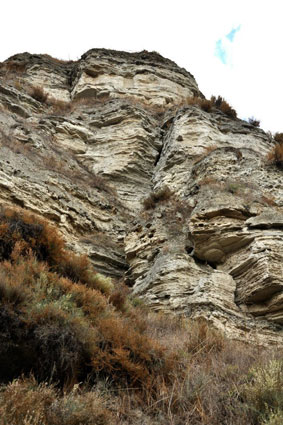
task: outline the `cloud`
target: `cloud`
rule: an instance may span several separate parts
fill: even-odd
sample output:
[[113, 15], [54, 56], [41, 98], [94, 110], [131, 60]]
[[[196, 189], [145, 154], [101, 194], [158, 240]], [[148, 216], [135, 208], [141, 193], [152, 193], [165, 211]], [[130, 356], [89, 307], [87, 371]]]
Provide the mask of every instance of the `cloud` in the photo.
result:
[[231, 42], [233, 42], [236, 34], [239, 30], [240, 30], [241, 26], [240, 24], [238, 27], [232, 29], [226, 36], [227, 39]]
[[227, 64], [227, 51], [223, 44], [223, 42], [220, 38], [216, 43], [215, 51], [215, 55], [220, 59], [223, 64]]
[[228, 65], [226, 64], [232, 65], [232, 49], [234, 40], [236, 33], [240, 30], [241, 26], [242, 25], [238, 25], [236, 28], [232, 28], [232, 30], [227, 34], [221, 38], [216, 41], [215, 48], [215, 55], [223, 64]]

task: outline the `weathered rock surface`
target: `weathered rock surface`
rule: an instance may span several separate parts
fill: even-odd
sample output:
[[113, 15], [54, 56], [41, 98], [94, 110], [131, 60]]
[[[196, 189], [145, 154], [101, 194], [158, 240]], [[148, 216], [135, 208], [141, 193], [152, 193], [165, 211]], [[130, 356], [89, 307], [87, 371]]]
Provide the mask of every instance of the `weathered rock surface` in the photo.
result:
[[154, 53], [142, 52], [135, 54], [98, 49], [93, 49], [84, 54], [75, 69], [71, 95], [74, 99], [88, 96], [117, 98], [118, 97], [130, 97], [134, 99], [142, 100], [153, 105], [169, 105], [183, 101], [189, 96], [201, 94], [192, 75], [183, 69], [178, 68], [173, 62]]
[[[192, 75], [156, 53], [131, 53], [92, 49], [77, 62], [62, 62], [45, 55], [18, 54], [0, 65], [0, 202], [23, 207], [43, 216], [60, 228], [70, 247], [76, 251], [88, 253], [98, 271], [117, 278], [125, 278], [136, 296], [140, 296], [154, 308], [187, 315], [193, 318], [203, 317], [231, 337], [264, 344], [283, 344], [283, 172], [265, 160], [274, 143], [271, 136], [245, 122], [228, 116], [216, 108], [207, 113], [199, 107], [186, 103], [189, 96], [203, 97]], [[39, 87], [49, 96], [40, 100], [33, 91]]]

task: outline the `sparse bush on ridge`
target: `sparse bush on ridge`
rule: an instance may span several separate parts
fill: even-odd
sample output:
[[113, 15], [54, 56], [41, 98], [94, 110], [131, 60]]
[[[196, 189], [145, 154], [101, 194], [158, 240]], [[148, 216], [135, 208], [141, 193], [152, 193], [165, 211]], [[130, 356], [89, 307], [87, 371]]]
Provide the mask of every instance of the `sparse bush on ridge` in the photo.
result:
[[283, 133], [276, 133], [274, 136], [274, 140], [277, 141], [275, 145], [268, 154], [267, 157], [268, 162], [275, 165], [279, 168], [283, 168]]
[[260, 120], [255, 119], [254, 117], [250, 117], [248, 120], [249, 124], [250, 124], [255, 127], [259, 127], [260, 125]]
[[235, 110], [231, 107], [225, 99], [220, 96], [219, 96], [216, 98], [215, 96], [211, 96], [211, 101], [213, 106], [214, 106], [220, 110], [226, 115], [234, 119], [237, 118], [237, 114]]
[[207, 112], [211, 112], [214, 108], [216, 108], [220, 110], [226, 115], [233, 119], [237, 118], [237, 114], [235, 110], [231, 107], [225, 99], [220, 96], [216, 98], [215, 96], [211, 96], [210, 100], [196, 96], [188, 98], [187, 97], [186, 103], [185, 101], [184, 106], [189, 105], [194, 105], [198, 106], [203, 110]]
[[11, 60], [3, 63], [2, 65], [7, 72], [17, 74], [21, 74], [25, 72], [27, 64], [18, 62], [16, 61]]
[[57, 64], [65, 65], [74, 63], [76, 61], [70, 60], [60, 59], [52, 56], [48, 54], [45, 54], [42, 56], [48, 59]]
[[[194, 105], [199, 107], [206, 112], [212, 112], [213, 108], [221, 110], [224, 114], [233, 119], [237, 118], [237, 113], [228, 103], [225, 99], [220, 96], [216, 97], [212, 95], [210, 99], [206, 99], [198, 96], [189, 97], [176, 104], [172, 103], [169, 107], [164, 105], [161, 106], [148, 103], [144, 99], [135, 97], [125, 96], [121, 96], [116, 98], [134, 107], [140, 107], [148, 112], [153, 116], [158, 119], [165, 115], [163, 114], [170, 110], [171, 112], [190, 105]], [[77, 107], [84, 106], [88, 107], [89, 106], [101, 105], [110, 100], [114, 100], [115, 98], [111, 99], [107, 96], [95, 97], [82, 97], [66, 101], [54, 98], [46, 93], [43, 87], [32, 87], [29, 91], [30, 96], [50, 108], [50, 112], [57, 115], [62, 115], [73, 112]], [[45, 55], [58, 64], [73, 62], [71, 61], [62, 61]], [[250, 119], [253, 126], [259, 126], [259, 121]]]

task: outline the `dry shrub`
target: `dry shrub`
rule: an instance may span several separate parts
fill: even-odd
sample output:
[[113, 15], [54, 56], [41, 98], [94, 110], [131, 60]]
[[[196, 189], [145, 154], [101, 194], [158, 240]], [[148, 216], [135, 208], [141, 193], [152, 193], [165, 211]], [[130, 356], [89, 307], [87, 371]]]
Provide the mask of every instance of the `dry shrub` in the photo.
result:
[[127, 310], [128, 306], [128, 301], [129, 289], [123, 282], [119, 282], [116, 286], [116, 287], [111, 294], [109, 298], [109, 302], [119, 311], [123, 312]]
[[244, 402], [239, 396], [238, 388], [242, 383], [251, 365], [260, 356], [244, 344], [227, 340], [221, 333], [212, 329], [203, 321], [192, 322], [186, 318], [162, 313], [152, 313], [144, 309], [140, 311], [145, 333], [155, 340], [160, 341], [161, 345], [169, 352], [179, 353], [179, 358], [173, 371], [173, 382], [169, 386], [159, 381], [159, 400], [156, 405], [153, 400], [149, 400], [148, 407], [143, 409], [155, 418], [160, 414], [160, 422], [177, 425], [183, 423], [204, 424], [251, 425], [251, 416]]
[[57, 232], [54, 227], [50, 226], [46, 221], [30, 213], [25, 210], [17, 209], [1, 206], [0, 213], [0, 259], [9, 259], [15, 247], [16, 242], [20, 242], [21, 254], [25, 255], [30, 249], [40, 261], [45, 261], [52, 265], [56, 264], [59, 259], [63, 257], [64, 242]]
[[250, 124], [255, 127], [259, 127], [260, 125], [260, 120], [255, 119], [254, 117], [250, 117], [248, 120], [249, 124]]
[[[46, 425], [92, 423], [87, 421], [95, 417], [96, 423], [105, 423], [106, 418], [110, 418], [107, 403], [115, 413], [116, 423], [130, 424], [134, 417], [138, 424], [155, 422], [173, 425], [192, 423], [196, 425], [251, 425], [255, 417], [253, 409], [258, 403], [258, 397], [246, 396], [247, 385], [255, 384], [260, 390], [254, 373], [248, 375], [251, 366], [260, 360], [259, 350], [226, 339], [204, 322], [192, 322], [185, 318], [161, 313], [156, 314], [139, 307], [123, 314], [113, 311], [101, 294], [100, 308], [96, 307], [96, 293], [92, 290], [58, 277], [53, 273], [48, 276], [49, 281], [53, 279], [52, 293], [49, 283], [46, 287], [45, 296], [50, 305], [39, 309], [40, 297], [29, 313], [29, 327], [37, 329], [34, 333], [39, 339], [32, 342], [40, 359], [42, 368], [46, 368], [49, 360], [53, 359], [52, 379], [58, 378], [57, 369], [60, 365], [73, 362], [75, 376], [64, 384], [71, 389], [75, 383], [86, 379], [86, 371], [90, 373], [88, 381], [95, 381], [97, 390], [104, 377], [110, 387], [112, 396], [102, 386], [101, 393], [104, 397], [104, 404], [98, 393], [85, 392], [83, 388], [66, 393], [62, 396], [52, 387], [25, 380], [15, 381], [0, 391], [0, 413], [16, 425], [24, 418], [31, 418], [30, 424], [35, 425], [39, 417]], [[74, 335], [87, 352], [87, 357], [75, 364], [74, 357], [78, 355], [70, 350], [72, 346], [78, 347]], [[72, 303], [77, 305], [77, 312], [72, 311]], [[84, 371], [84, 361], [91, 368]], [[61, 293], [73, 295], [71, 299], [65, 297]], [[34, 357], [35, 365], [41, 364]], [[134, 413], [140, 410], [139, 417]], [[281, 392], [282, 382], [278, 387]], [[82, 317], [78, 311], [83, 311]]]
[[[115, 384], [134, 385], [141, 390], [143, 395], [155, 391], [159, 374], [169, 383], [173, 362], [173, 357], [166, 354], [161, 346], [155, 341], [140, 333], [139, 324], [134, 321], [129, 322], [118, 310], [123, 310], [126, 298], [125, 287], [115, 291], [111, 300], [116, 307], [116, 311], [106, 298], [97, 289], [109, 295], [112, 290], [111, 281], [91, 271], [87, 258], [68, 253], [65, 249], [63, 242], [54, 229], [45, 222], [26, 212], [2, 209], [1, 213], [0, 244], [2, 251], [2, 260], [0, 264], [1, 288], [1, 301], [6, 310], [6, 319], [1, 321], [0, 331], [2, 344], [0, 355], [1, 364], [7, 364], [0, 379], [11, 379], [21, 372], [27, 373], [32, 369], [39, 380], [53, 379], [63, 385], [70, 385], [90, 375], [94, 381], [99, 376], [110, 376]], [[11, 306], [17, 307], [17, 311], [12, 313]]]
[[7, 366], [1, 370], [1, 380], [13, 379], [20, 372], [29, 373], [32, 369], [38, 380], [51, 379], [65, 386], [70, 386], [89, 375], [94, 382], [98, 376], [109, 377], [117, 385], [134, 385], [145, 393], [155, 387], [155, 381], [160, 372], [168, 381], [173, 362], [158, 343], [141, 334], [134, 322], [129, 323], [127, 319], [113, 309], [102, 294], [81, 284], [75, 284], [67, 279], [61, 278], [55, 273], [49, 272], [47, 266], [37, 261], [32, 257], [18, 257], [16, 264], [6, 261], [1, 264], [1, 270], [6, 282], [19, 287], [25, 286], [24, 296], [17, 303], [17, 313], [13, 313], [9, 307], [11, 303], [9, 298], [0, 300], [6, 309], [6, 316], [2, 316], [0, 330], [1, 340], [0, 361]]
[[5, 273], [5, 269], [1, 268], [0, 271], [0, 299], [2, 304], [7, 304], [17, 306], [23, 303], [26, 299], [28, 294], [27, 293], [26, 287], [24, 284], [24, 279], [19, 280], [19, 279], [15, 280], [12, 278], [11, 280], [11, 275]]
[[157, 394], [159, 390], [158, 386], [160, 378], [169, 385], [172, 380], [172, 375], [177, 357], [175, 353], [166, 353], [163, 347], [156, 341], [140, 333], [139, 328], [135, 329], [135, 322], [132, 316], [130, 324], [121, 317], [116, 316], [99, 320], [98, 328], [101, 339], [95, 354], [92, 358], [92, 365], [95, 371], [99, 372], [104, 376], [111, 376], [112, 381], [124, 386], [129, 384], [141, 390], [141, 395], [153, 397]]
[[77, 108], [82, 107], [92, 107], [101, 105], [105, 103], [108, 99], [102, 97], [100, 98], [90, 97], [74, 99], [71, 101], [66, 101], [54, 98], [54, 97], [45, 95], [47, 97], [43, 100], [39, 100], [42, 98], [41, 94], [35, 97], [31, 94], [31, 96], [43, 103], [45, 103], [49, 106], [51, 114], [58, 115], [63, 115], [74, 112]]
[[[1, 380], [13, 379], [21, 373], [29, 373], [32, 369], [39, 380], [52, 379], [62, 384], [75, 381], [86, 371], [86, 363], [90, 361], [89, 348], [92, 343], [93, 335], [91, 329], [87, 332], [89, 325], [83, 318], [84, 314], [80, 304], [80, 297], [71, 291], [73, 283], [49, 272], [47, 266], [36, 261], [34, 257], [19, 257], [16, 264], [6, 261], [0, 264], [1, 277], [7, 287], [14, 287], [22, 291], [21, 298], [10, 298], [1, 298], [1, 324], [0, 328], [1, 342], [0, 357], [1, 365], [7, 365], [0, 369]], [[97, 302], [92, 304], [95, 311], [105, 310], [105, 302], [102, 308], [97, 308], [99, 301], [99, 293], [95, 293]]]
[[279, 168], [283, 168], [283, 143], [277, 143], [268, 154], [267, 157], [268, 162], [275, 165]]
[[269, 417], [272, 413], [282, 417], [283, 411], [283, 363], [282, 359], [278, 360], [272, 359], [267, 364], [258, 366], [251, 369], [250, 374], [251, 377], [242, 389], [244, 396], [253, 415], [256, 421], [257, 419], [268, 421]]
[[275, 133], [274, 138], [275, 141], [279, 144], [283, 144], [283, 133], [277, 133], [279, 132]]
[[218, 331], [209, 326], [205, 321], [199, 321], [191, 323], [189, 330], [188, 340], [185, 347], [188, 352], [196, 355], [201, 355], [206, 354], [212, 352], [220, 352], [224, 348], [225, 340], [224, 336]]
[[235, 110], [231, 107], [225, 99], [220, 96], [217, 97], [213, 96], [212, 95], [211, 100], [212, 104], [226, 115], [232, 118], [237, 118], [237, 114]]
[[207, 112], [210, 112], [212, 108], [212, 104], [210, 100], [205, 99], [201, 99], [200, 104], [201, 109]]
[[51, 109], [53, 115], [63, 115], [67, 113], [71, 112], [72, 108], [71, 103], [69, 102], [58, 99], [52, 98], [54, 97], [49, 97], [47, 102]]
[[204, 354], [221, 352], [224, 348], [227, 342], [222, 333], [214, 329], [203, 320], [193, 321], [183, 316], [176, 316], [160, 312], [158, 313], [148, 313], [144, 318], [147, 323], [146, 327], [148, 335], [155, 339], [159, 340], [169, 350], [182, 350], [183, 353], [197, 355], [200, 360]]
[[10, 73], [21, 74], [25, 72], [26, 68], [27, 65], [25, 63], [21, 63], [16, 61], [10, 60], [12, 61], [6, 61], [4, 64], [5, 69]]
[[100, 190], [105, 191], [115, 196], [116, 195], [117, 195], [116, 189], [108, 184], [106, 180], [101, 176], [93, 174], [91, 174], [91, 177], [90, 182], [93, 187]]
[[0, 425], [5, 425], [9, 424], [18, 425], [79, 425], [83, 424], [88, 425], [108, 425], [113, 424], [113, 418], [110, 412], [105, 406], [100, 396], [95, 392], [81, 392], [73, 391], [68, 394], [60, 395], [56, 389], [46, 383], [38, 384], [32, 376], [31, 378], [15, 380], [10, 384], [3, 388], [0, 394]]
[[162, 217], [164, 221], [167, 231], [168, 236], [170, 239], [174, 239], [180, 235], [184, 233], [184, 226], [191, 214], [192, 207], [186, 200], [182, 199], [175, 195], [173, 195], [163, 209], [162, 213]]
[[207, 99], [198, 97], [199, 96], [193, 96], [195, 97], [191, 97], [187, 98], [186, 103], [186, 105], [194, 105], [198, 106], [203, 110], [207, 112], [210, 112], [212, 108], [213, 105], [211, 101]]
[[220, 96], [216, 97], [212, 95], [210, 100], [196, 96], [193, 97], [191, 97], [186, 100], [186, 105], [194, 105], [198, 106], [203, 110], [207, 112], [211, 112], [213, 108], [216, 108], [220, 110], [226, 115], [232, 118], [237, 118], [237, 114], [235, 110], [231, 107], [225, 99]]
[[156, 191], [150, 193], [148, 197], [143, 200], [143, 204], [145, 209], [154, 209], [157, 203], [159, 202], [168, 200], [172, 195], [173, 194], [171, 190], [166, 186], [164, 186], [164, 187]]
[[67, 60], [56, 58], [48, 54], [44, 54], [44, 57], [48, 59], [57, 64], [71, 64], [75, 62], [72, 60]]
[[41, 103], [46, 103], [48, 98], [48, 94], [46, 93], [42, 87], [36, 86], [34, 87], [32, 87], [29, 92], [29, 95], [36, 100]]
[[24, 256], [32, 252], [37, 260], [47, 262], [50, 268], [61, 275], [67, 277], [74, 282], [80, 282], [107, 293], [111, 292], [112, 287], [111, 282], [94, 271], [87, 257], [82, 255], [77, 255], [65, 249], [65, 243], [55, 228], [46, 221], [24, 210], [7, 208], [2, 206], [0, 210], [0, 260], [6, 260], [13, 257], [12, 253], [17, 249], [17, 256]]

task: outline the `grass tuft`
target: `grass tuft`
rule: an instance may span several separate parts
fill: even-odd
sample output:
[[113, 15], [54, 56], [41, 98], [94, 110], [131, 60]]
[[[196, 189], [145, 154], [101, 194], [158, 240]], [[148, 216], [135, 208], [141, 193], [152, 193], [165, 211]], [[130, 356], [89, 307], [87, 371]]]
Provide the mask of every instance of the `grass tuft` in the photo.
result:
[[46, 103], [48, 98], [48, 94], [46, 93], [42, 87], [36, 86], [34, 87], [32, 87], [29, 92], [30, 96], [32, 97], [36, 100], [41, 103]]

